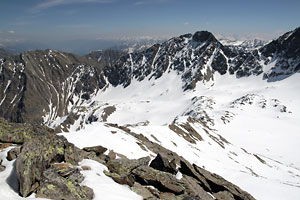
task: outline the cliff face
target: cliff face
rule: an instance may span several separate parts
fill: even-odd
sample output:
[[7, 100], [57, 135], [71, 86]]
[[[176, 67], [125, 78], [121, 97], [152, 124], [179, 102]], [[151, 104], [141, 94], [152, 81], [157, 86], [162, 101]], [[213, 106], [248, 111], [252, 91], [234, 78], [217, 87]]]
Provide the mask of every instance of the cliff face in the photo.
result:
[[47, 51], [39, 51], [25, 52], [18, 56], [12, 56], [5, 59], [1, 60], [1, 72], [0, 77], [1, 81], [0, 92], [0, 115], [11, 121], [18, 122], [42, 122], [41, 117], [45, 121], [68, 114], [69, 108], [84, 100], [88, 100], [93, 94], [103, 87], [106, 83], [103, 76], [102, 70], [99, 64], [81, 57], [71, 54], [62, 53], [57, 51], [45, 50]]

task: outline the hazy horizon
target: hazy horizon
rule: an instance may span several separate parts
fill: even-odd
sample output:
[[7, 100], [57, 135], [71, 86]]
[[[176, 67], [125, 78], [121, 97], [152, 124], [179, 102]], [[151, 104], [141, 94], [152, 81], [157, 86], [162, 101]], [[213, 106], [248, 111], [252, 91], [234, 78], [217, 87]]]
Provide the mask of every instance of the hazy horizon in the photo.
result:
[[210, 2], [201, 0], [189, 0], [185, 1], [177, 0], [51, 0], [47, 1], [35, 0], [21, 1], [17, 0], [1, 1], [1, 10], [0, 46], [18, 47], [20, 49], [38, 49], [51, 48], [73, 52], [82, 47], [86, 51], [112, 47], [120, 41], [125, 41], [145, 39], [165, 39], [187, 33], [193, 33], [200, 30], [207, 30], [211, 32], [217, 37], [236, 39], [240, 40], [256, 38], [266, 40], [274, 39], [286, 32], [299, 27], [300, 11], [300, 1], [288, 0], [283, 2], [278, 0], [271, 0], [244, 2], [236, 0]]

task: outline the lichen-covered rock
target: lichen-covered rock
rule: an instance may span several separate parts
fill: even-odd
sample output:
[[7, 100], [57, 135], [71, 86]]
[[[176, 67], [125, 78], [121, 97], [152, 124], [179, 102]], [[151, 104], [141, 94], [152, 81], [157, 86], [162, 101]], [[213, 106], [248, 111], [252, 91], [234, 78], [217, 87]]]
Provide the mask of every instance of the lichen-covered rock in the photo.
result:
[[19, 181], [20, 189], [20, 194], [24, 197], [28, 196], [32, 191], [32, 186], [37, 182], [41, 180], [43, 171], [50, 166], [50, 163], [55, 162], [59, 162], [63, 161], [64, 157], [64, 141], [62, 140], [62, 136], [57, 136], [49, 134], [47, 135], [38, 135], [30, 140], [24, 143], [23, 148], [21, 153], [18, 157], [16, 161], [16, 170]]
[[33, 133], [33, 127], [28, 125], [22, 124], [10, 123], [5, 120], [6, 119], [0, 118], [0, 142], [9, 143], [21, 144], [27, 139], [31, 139]]
[[10, 161], [16, 159], [21, 152], [21, 146], [18, 146], [12, 149], [7, 152], [7, 160]]
[[82, 150], [77, 147], [73, 144], [68, 142], [65, 138], [62, 138], [64, 143], [64, 161], [68, 162], [74, 165], [76, 165], [83, 159], [82, 154]]
[[80, 184], [83, 180], [83, 176], [77, 168], [59, 167], [51, 167], [43, 172], [43, 177], [41, 181], [41, 185], [39, 187], [37, 191], [37, 197], [44, 198], [48, 198], [56, 200], [70, 199], [75, 200], [88, 200], [93, 199], [94, 194], [92, 189], [86, 186], [80, 186]]
[[43, 172], [48, 168], [49, 168], [51, 163], [64, 161], [76, 165], [81, 159], [79, 149], [72, 144], [67, 141], [63, 136], [59, 136], [49, 133], [47, 134], [36, 134], [36, 136], [30, 140], [26, 141], [23, 145], [21, 152], [16, 161], [16, 170], [19, 181], [20, 189], [20, 194], [24, 197], [28, 196], [33, 191], [32, 187], [35, 183], [40, 181], [42, 177]]
[[148, 165], [150, 161], [150, 157], [145, 157], [135, 160], [131, 160], [123, 158], [124, 159], [117, 159], [108, 161], [107, 166], [110, 171], [111, 172], [105, 172], [106, 174], [107, 175], [114, 179], [117, 182], [121, 184], [126, 184], [130, 186], [132, 186], [134, 183], [135, 179], [133, 173], [132, 175], [132, 171], [136, 168], [140, 166], [146, 166]]

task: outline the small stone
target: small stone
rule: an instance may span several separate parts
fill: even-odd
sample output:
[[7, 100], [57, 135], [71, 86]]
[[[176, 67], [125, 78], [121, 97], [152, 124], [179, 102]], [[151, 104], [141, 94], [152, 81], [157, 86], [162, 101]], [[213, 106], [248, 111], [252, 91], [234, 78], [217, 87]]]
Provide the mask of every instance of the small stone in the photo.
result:
[[17, 146], [19, 147], [16, 147], [8, 151], [7, 156], [7, 160], [10, 161], [16, 159], [21, 152], [21, 146]]
[[2, 160], [0, 160], [0, 172], [4, 171], [6, 168], [6, 167], [2, 165]]
[[86, 170], [91, 170], [91, 167], [87, 166], [81, 166], [82, 170], [88, 171]]

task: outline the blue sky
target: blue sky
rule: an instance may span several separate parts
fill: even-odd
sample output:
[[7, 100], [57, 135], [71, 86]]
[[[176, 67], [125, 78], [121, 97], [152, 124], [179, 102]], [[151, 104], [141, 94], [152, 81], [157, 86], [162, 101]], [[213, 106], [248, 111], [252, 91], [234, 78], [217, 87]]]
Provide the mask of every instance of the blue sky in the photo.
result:
[[39, 43], [57, 45], [62, 41], [71, 40], [93, 40], [102, 39], [106, 40], [130, 38], [145, 38], [149, 37], [160, 38], [166, 38], [200, 30], [207, 30], [212, 32], [217, 36], [233, 37], [242, 39], [249, 38], [253, 38], [272, 39], [288, 31], [300, 26], [300, 0], [200, 0], [50, 0], [46, 1], [38, 0], [1, 0], [0, 29], [0, 44], [29, 41]]

